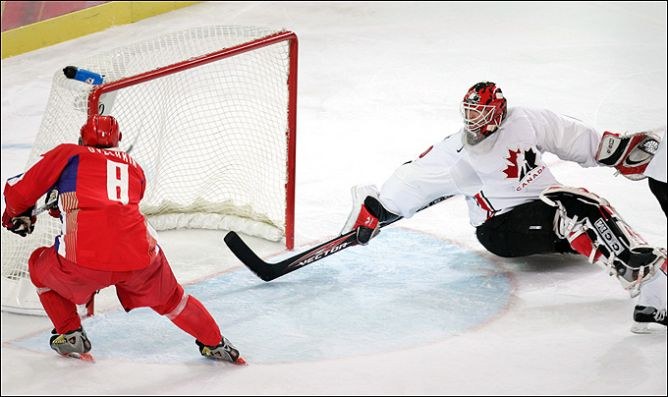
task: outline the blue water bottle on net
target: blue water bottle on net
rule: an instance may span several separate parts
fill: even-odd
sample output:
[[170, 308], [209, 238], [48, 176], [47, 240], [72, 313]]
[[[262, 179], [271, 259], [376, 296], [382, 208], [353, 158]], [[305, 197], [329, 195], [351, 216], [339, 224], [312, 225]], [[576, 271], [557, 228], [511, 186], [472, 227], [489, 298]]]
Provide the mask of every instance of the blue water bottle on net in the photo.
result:
[[[85, 69], [74, 66], [68, 66], [63, 69], [64, 74], [68, 79], [77, 80], [93, 86], [101, 85], [104, 81], [104, 75]], [[99, 98], [98, 105], [98, 114], [105, 115], [110, 114], [112, 108], [118, 91], [113, 91], [102, 94]], [[87, 91], [81, 99], [80, 103], [75, 107], [84, 109], [87, 108], [87, 97], [88, 93]]]
[[102, 75], [82, 68], [78, 68], [74, 66], [68, 66], [63, 69], [63, 71], [66, 77], [70, 79], [74, 79], [91, 85], [98, 85], [102, 84], [104, 79]]

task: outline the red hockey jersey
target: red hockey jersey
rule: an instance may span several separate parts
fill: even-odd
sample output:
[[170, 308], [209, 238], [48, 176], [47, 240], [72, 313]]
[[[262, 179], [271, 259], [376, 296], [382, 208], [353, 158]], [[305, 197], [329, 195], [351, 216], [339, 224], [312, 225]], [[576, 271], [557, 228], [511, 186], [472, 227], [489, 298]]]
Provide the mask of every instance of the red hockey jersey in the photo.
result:
[[43, 155], [41, 159], [23, 174], [7, 180], [4, 193], [7, 207], [19, 214], [33, 206], [40, 197], [54, 187], [59, 191], [59, 207], [63, 224], [62, 234], [56, 237], [55, 246], [59, 255], [87, 268], [110, 271], [126, 271], [146, 268], [158, 251], [155, 233], [139, 210], [139, 204], [144, 194], [146, 181], [142, 168], [126, 153], [113, 149], [100, 149], [72, 144], [61, 144]]

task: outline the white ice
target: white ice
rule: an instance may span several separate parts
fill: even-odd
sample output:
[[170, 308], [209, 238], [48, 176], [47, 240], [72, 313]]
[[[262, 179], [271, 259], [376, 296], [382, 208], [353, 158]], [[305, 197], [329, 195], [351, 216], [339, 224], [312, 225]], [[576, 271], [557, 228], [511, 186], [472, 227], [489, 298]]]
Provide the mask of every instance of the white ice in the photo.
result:
[[[94, 365], [63, 359], [48, 351], [49, 319], [2, 313], [2, 394], [79, 394], [284, 395], [491, 394], [516, 395], [611, 394], [666, 395], [666, 330], [646, 336], [629, 332], [634, 303], [615, 279], [577, 257], [545, 256], [508, 260], [486, 253], [475, 238], [461, 197], [444, 202], [384, 231], [368, 248], [356, 247], [265, 285], [228, 253], [220, 232], [164, 232], [160, 237], [177, 274], [191, 292], [213, 307], [213, 315], [251, 362], [244, 368], [201, 360], [191, 339], [170, 328], [172, 324], [150, 313], [121, 314], [110, 290], [100, 294], [97, 317], [89, 320], [94, 347], [102, 352]], [[336, 235], [349, 212], [349, 189], [352, 184], [381, 184], [397, 166], [459, 128], [458, 102], [470, 84], [484, 79], [498, 82], [512, 105], [545, 107], [580, 119], [602, 130], [634, 131], [666, 124], [666, 2], [609, 3], [383, 2], [207, 2], [2, 61], [2, 180], [22, 172], [45, 107], [53, 73], [77, 59], [145, 37], [202, 25], [251, 25], [290, 29], [299, 35], [299, 71], [296, 240], [299, 250]], [[585, 169], [549, 156], [552, 171], [563, 184], [585, 187], [607, 198], [648, 242], [666, 247], [666, 219], [645, 181], [631, 182], [604, 168]], [[267, 257], [281, 252], [281, 245], [247, 239]], [[484, 271], [500, 282], [487, 289], [470, 281]], [[142, 315], [151, 319], [155, 328], [146, 327]], [[454, 272], [469, 272], [470, 277], [455, 278]], [[432, 258], [422, 255], [427, 248], [436, 250]], [[440, 248], [456, 254], [438, 255]]]

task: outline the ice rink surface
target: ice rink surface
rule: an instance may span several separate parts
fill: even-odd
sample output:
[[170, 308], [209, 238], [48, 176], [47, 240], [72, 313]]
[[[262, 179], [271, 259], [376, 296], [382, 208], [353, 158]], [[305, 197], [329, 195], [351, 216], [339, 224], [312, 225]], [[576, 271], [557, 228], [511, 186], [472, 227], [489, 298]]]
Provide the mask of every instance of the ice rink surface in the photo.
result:
[[[595, 266], [574, 256], [541, 256], [509, 260], [489, 255], [476, 240], [462, 197], [451, 199], [384, 230], [369, 246], [352, 248], [270, 283], [263, 283], [232, 257], [222, 241], [223, 231], [174, 231], [161, 233], [161, 241], [180, 281], [207, 305], [223, 330], [249, 360], [249, 366], [239, 367], [201, 359], [191, 338], [149, 311], [122, 312], [109, 289], [99, 295], [98, 315], [84, 322], [98, 360], [94, 365], [60, 358], [48, 348], [49, 319], [2, 313], [2, 394], [73, 395], [141, 394], [194, 395], [452, 394], [551, 395], [578, 394], [666, 395], [666, 330], [646, 336], [629, 332], [634, 303], [616, 281]], [[289, 29], [299, 36], [299, 74], [296, 211], [296, 250], [307, 248], [338, 233], [350, 210], [349, 188], [356, 184], [380, 184], [401, 164], [459, 128], [458, 103], [468, 87], [479, 80], [493, 80], [502, 88], [511, 106], [545, 107], [582, 120], [601, 130], [632, 131], [666, 125], [666, 2], [616, 3], [229, 2], [203, 3], [2, 61], [2, 181], [23, 171], [47, 101], [53, 73], [77, 60], [146, 37], [203, 25], [247, 25]], [[607, 199], [648, 242], [666, 247], [666, 218], [645, 183], [614, 177], [611, 168], [586, 169], [548, 155], [552, 172], [565, 185], [583, 186]], [[248, 237], [249, 243], [266, 257], [282, 253], [282, 246]]]

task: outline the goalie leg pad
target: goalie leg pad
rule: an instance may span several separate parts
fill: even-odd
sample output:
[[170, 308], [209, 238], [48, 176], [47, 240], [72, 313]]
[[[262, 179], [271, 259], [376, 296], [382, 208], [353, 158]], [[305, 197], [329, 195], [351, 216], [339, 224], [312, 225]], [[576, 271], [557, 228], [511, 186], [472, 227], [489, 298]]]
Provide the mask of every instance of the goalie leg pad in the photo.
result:
[[663, 249], [646, 246], [631, 247], [631, 254], [628, 261], [623, 261], [619, 259], [615, 259], [614, 264], [617, 276], [624, 288], [630, 291], [633, 296], [637, 296], [640, 291], [640, 286], [656, 275], [659, 270], [666, 268], [666, 251]]
[[631, 292], [632, 296], [636, 296], [641, 283], [652, 277], [665, 260], [665, 251], [649, 246], [617, 213], [607, 200], [582, 188], [574, 188], [559, 186], [553, 186], [542, 192], [540, 197], [545, 203], [557, 207], [554, 224], [554, 231], [560, 238], [567, 239], [574, 249], [618, 278], [623, 287]]
[[594, 244], [591, 238], [588, 234], [586, 228], [582, 227], [568, 235], [567, 238], [568, 242], [575, 251], [588, 258], [590, 263], [599, 263], [603, 254]]

